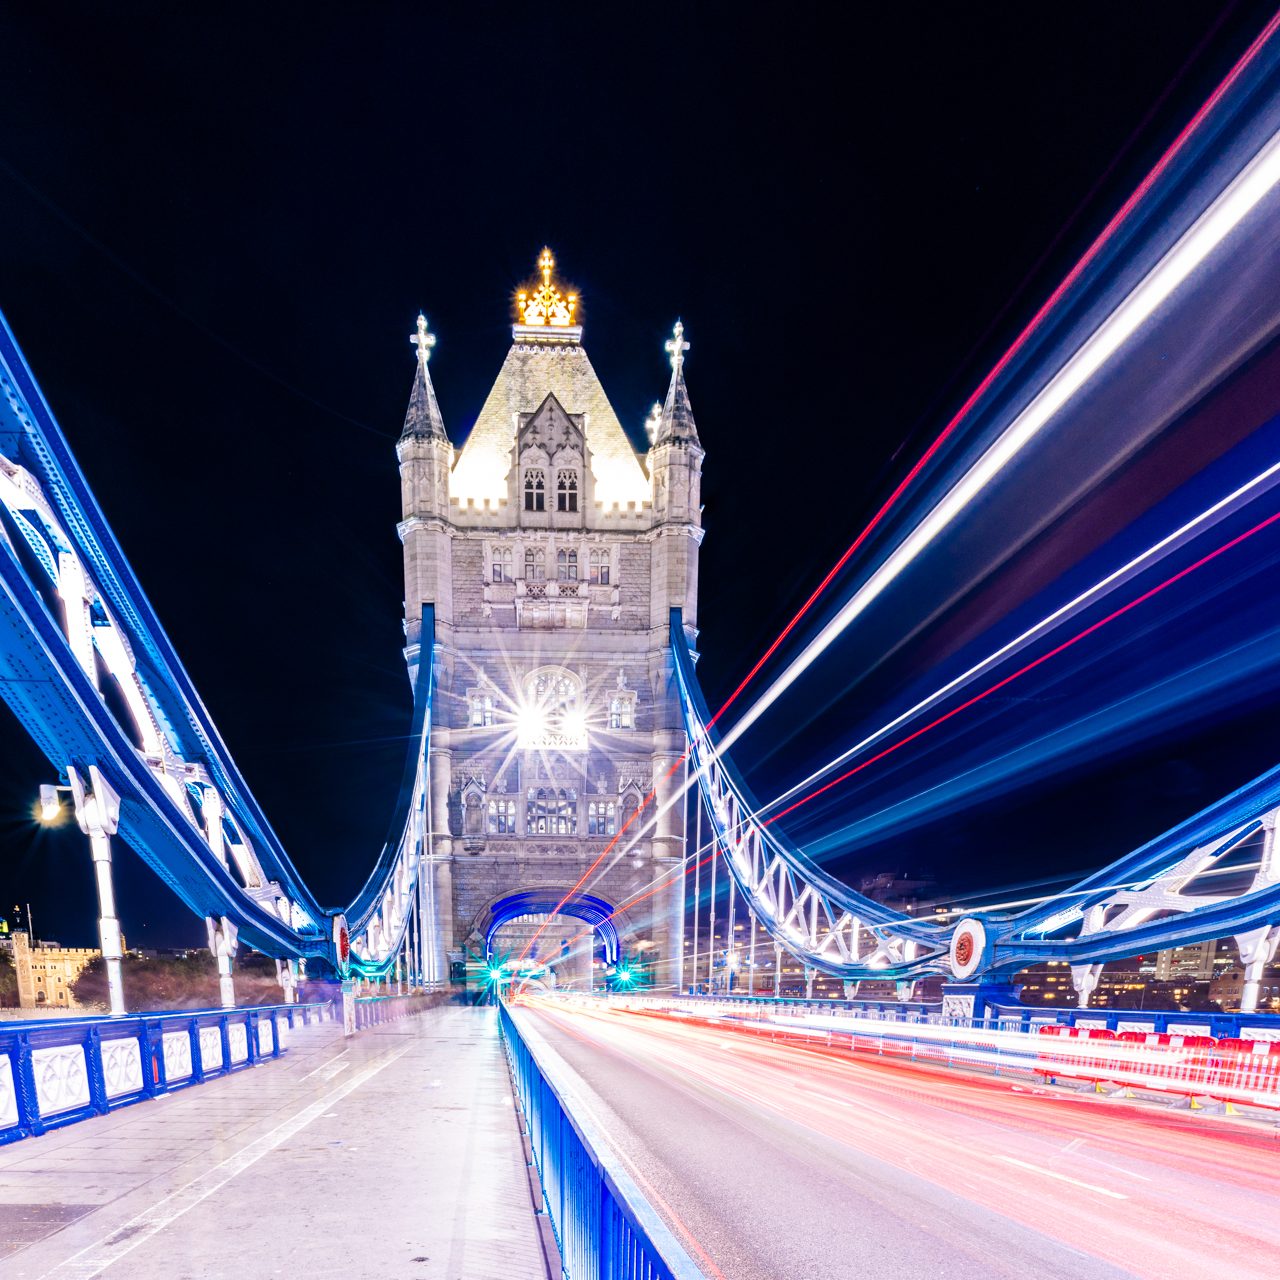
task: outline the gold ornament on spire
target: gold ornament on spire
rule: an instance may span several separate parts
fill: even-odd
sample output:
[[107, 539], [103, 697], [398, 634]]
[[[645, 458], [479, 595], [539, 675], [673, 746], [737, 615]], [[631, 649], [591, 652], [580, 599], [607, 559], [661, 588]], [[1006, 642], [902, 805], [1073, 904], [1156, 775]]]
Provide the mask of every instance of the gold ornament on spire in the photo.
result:
[[527, 286], [517, 293], [517, 307], [520, 325], [566, 328], [574, 326], [578, 298], [575, 293], [562, 294], [560, 287], [554, 282], [552, 276], [555, 260], [549, 248], [544, 247], [536, 264], [541, 275], [541, 284]]

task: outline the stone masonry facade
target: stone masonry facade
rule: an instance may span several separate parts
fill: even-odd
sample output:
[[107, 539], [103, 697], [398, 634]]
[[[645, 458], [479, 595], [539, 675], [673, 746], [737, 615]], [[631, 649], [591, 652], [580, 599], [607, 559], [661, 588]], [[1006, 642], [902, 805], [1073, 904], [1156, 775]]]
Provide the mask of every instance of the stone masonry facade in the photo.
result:
[[[567, 323], [518, 323], [498, 378], [460, 449], [451, 444], [438, 408], [426, 358], [434, 341], [419, 320], [419, 361], [398, 453], [402, 483], [406, 658], [415, 683], [428, 645], [434, 645], [436, 681], [430, 755], [431, 880], [427, 888], [443, 950], [455, 966], [468, 953], [481, 954], [496, 920], [510, 918], [517, 894], [533, 917], [570, 895], [561, 917], [588, 918], [578, 909], [584, 900], [607, 904], [623, 953], [643, 955], [659, 988], [681, 983], [685, 852], [684, 737], [669, 643], [670, 610], [679, 607], [691, 642], [695, 638], [702, 451], [684, 386], [682, 329], [668, 345], [672, 368], [665, 404], [655, 406], [645, 455], [629, 442], [582, 347], [581, 328]], [[559, 295], [547, 269], [542, 282], [551, 316]], [[434, 635], [422, 634], [423, 605], [434, 609]]]

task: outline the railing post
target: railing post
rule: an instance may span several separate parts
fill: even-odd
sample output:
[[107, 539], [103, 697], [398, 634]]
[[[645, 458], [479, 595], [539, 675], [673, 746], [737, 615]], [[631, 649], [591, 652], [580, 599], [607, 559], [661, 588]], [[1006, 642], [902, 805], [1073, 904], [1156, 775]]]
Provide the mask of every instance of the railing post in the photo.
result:
[[28, 1034], [22, 1033], [19, 1037], [13, 1065], [19, 1114], [30, 1136], [37, 1136], [47, 1129], [41, 1117], [30, 1042]]
[[92, 1107], [100, 1115], [106, 1115], [110, 1109], [105, 1090], [105, 1080], [100, 1038], [100, 1029], [96, 1026], [90, 1026], [83, 1047], [85, 1056], [88, 1088]]

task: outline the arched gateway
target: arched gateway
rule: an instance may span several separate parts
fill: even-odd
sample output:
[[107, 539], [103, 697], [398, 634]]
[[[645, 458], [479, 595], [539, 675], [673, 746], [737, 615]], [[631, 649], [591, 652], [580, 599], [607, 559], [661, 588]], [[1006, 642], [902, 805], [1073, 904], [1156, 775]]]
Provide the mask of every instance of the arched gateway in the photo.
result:
[[[427, 366], [434, 338], [419, 317], [418, 366], [398, 452], [402, 482], [406, 657], [415, 682], [423, 643], [434, 643], [437, 685], [430, 747], [432, 875], [423, 879], [424, 905], [456, 974], [469, 944], [491, 939], [496, 903], [529, 907], [505, 921], [554, 915], [596, 935], [574, 945], [584, 950], [600, 943], [648, 958], [657, 987], [680, 985], [684, 886], [677, 870], [684, 855], [683, 738], [668, 637], [669, 609], [681, 607], [692, 643], [696, 633], [701, 449], [684, 382], [682, 325], [667, 346], [672, 370], [666, 398], [649, 419], [650, 450], [641, 456], [628, 439], [583, 348], [575, 296], [556, 284], [550, 252], [543, 251], [537, 278], [519, 293], [512, 346], [464, 444], [455, 450], [445, 429]], [[421, 635], [423, 605], [434, 606], [435, 636]], [[640, 821], [622, 828], [656, 790]]]

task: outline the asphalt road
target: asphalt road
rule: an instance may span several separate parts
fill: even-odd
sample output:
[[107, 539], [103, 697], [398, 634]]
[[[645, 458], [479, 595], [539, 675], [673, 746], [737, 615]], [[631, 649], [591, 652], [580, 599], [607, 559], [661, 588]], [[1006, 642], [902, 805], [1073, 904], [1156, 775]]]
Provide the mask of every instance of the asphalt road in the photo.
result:
[[1123, 1275], [1190, 1280], [1270, 1274], [1280, 1254], [1280, 1145], [1274, 1125], [1209, 1117], [1020, 1082], [760, 1040], [748, 1034], [635, 1012], [582, 1011], [544, 1002], [515, 1009], [517, 1020], [556, 1051], [574, 1073], [578, 1099], [614, 1137], [618, 1152], [709, 1277], [731, 1280], [824, 1280], [835, 1277], [1095, 1280]]

